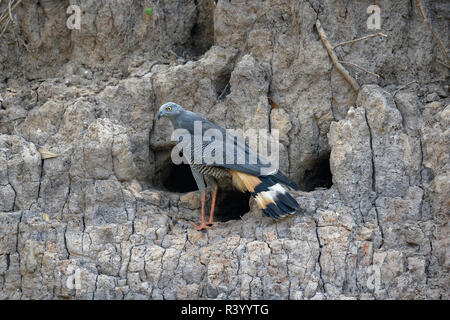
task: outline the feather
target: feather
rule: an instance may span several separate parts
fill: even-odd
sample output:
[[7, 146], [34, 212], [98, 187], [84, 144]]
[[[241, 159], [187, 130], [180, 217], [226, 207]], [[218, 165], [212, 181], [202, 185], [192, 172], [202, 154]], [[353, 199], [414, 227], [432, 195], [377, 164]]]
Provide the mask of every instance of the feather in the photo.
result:
[[299, 205], [295, 199], [284, 189], [282, 185], [277, 182], [276, 177], [272, 176], [264, 176], [256, 177], [243, 172], [233, 170], [229, 170], [232, 177], [232, 182], [235, 187], [242, 192], [249, 191], [265, 215], [276, 219], [287, 214], [295, 213], [296, 210], [299, 209]]
[[242, 192], [248, 191], [253, 192], [255, 192], [255, 187], [261, 184], [261, 180], [259, 178], [243, 172], [233, 170], [229, 170], [232, 176], [232, 182], [235, 187]]

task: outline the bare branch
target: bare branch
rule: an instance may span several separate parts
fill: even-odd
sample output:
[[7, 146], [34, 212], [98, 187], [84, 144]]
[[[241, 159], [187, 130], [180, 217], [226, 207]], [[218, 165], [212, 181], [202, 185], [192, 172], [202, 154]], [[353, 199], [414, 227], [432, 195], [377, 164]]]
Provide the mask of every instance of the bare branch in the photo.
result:
[[355, 92], [358, 92], [360, 88], [359, 84], [354, 79], [342, 65], [339, 61], [330, 44], [324, 30], [321, 25], [320, 21], [318, 20], [317, 20], [315, 25], [318, 32], [321, 40], [327, 51], [331, 59], [333, 64], [336, 68], [343, 76], [345, 79], [350, 85]]
[[450, 64], [450, 60], [448, 56], [442, 43], [437, 35], [434, 31], [430, 22], [427, 17], [423, 8], [420, 0], [416, 0], [416, 3], [419, 9], [424, 20], [431, 32], [437, 44], [444, 56], [447, 62], [447, 64]]

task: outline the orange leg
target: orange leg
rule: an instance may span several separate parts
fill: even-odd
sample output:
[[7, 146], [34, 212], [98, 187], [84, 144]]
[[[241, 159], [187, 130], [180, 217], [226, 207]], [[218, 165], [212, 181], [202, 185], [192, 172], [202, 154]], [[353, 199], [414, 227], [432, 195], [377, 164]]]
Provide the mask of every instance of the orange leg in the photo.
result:
[[196, 230], [199, 231], [201, 230], [210, 228], [205, 222], [205, 211], [206, 193], [206, 189], [205, 189], [202, 196], [201, 207], [201, 220], [200, 225], [198, 225], [192, 222], [191, 223]]
[[216, 198], [218, 189], [218, 185], [216, 184], [214, 188], [212, 198], [212, 202], [211, 207], [209, 220], [207, 224], [208, 225], [214, 225], [217, 223], [213, 221], [213, 217], [215, 206]]

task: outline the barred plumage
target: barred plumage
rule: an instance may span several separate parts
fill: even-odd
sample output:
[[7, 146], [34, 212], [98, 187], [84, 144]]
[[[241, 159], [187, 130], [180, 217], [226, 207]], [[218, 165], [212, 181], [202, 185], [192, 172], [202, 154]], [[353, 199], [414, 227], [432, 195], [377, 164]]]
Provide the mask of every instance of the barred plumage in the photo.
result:
[[196, 170], [205, 175], [208, 175], [213, 177], [219, 180], [229, 175], [229, 171], [225, 169], [217, 167], [198, 164], [191, 164]]

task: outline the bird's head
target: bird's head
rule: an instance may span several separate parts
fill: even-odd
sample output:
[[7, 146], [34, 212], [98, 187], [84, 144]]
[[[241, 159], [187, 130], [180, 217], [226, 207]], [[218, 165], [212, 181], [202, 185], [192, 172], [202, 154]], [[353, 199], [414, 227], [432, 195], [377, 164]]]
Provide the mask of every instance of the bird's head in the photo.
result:
[[157, 115], [158, 119], [162, 117], [167, 117], [169, 118], [174, 117], [180, 114], [184, 109], [179, 105], [175, 103], [171, 102], [167, 102], [161, 106]]

